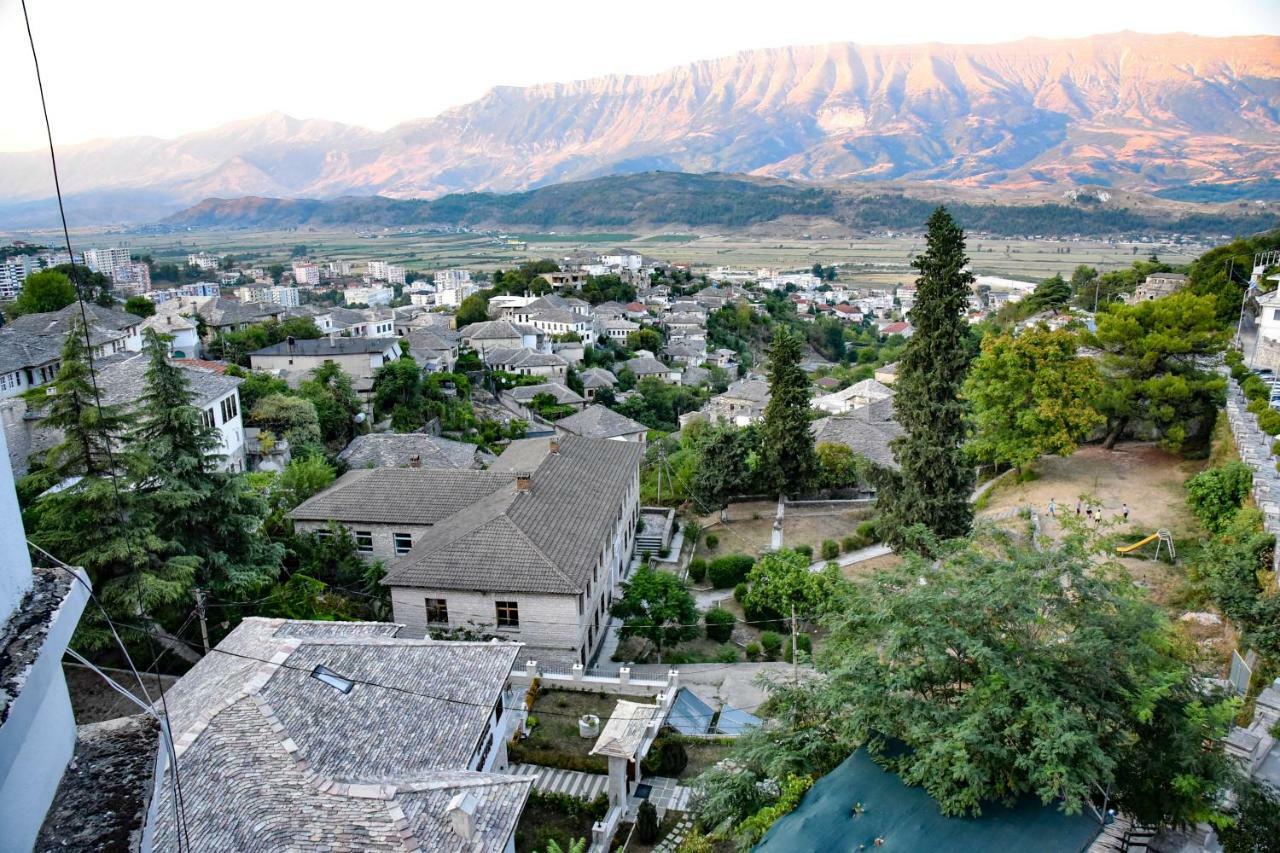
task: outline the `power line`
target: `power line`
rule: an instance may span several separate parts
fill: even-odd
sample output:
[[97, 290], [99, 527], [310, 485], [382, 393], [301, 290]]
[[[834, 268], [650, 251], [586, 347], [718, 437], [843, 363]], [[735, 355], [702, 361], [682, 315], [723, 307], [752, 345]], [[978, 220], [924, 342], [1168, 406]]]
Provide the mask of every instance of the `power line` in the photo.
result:
[[[82, 286], [78, 281], [74, 253], [69, 234], [56, 159], [56, 155], [38, 56], [26, 2], [21, 0], [25, 25], [28, 36], [42, 109], [61, 224], [84, 333], [86, 348], [86, 358], [92, 385], [99, 423], [103, 421], [101, 395], [94, 363], [92, 340]], [[104, 444], [113, 492], [120, 524], [129, 529], [120, 494], [111, 435]], [[178, 822], [186, 836], [185, 816], [182, 810], [182, 799], [179, 773], [175, 759], [174, 774], [177, 809], [184, 817]], [[140, 572], [135, 572], [139, 612], [145, 618]], [[157, 670], [157, 687], [166, 717], [168, 713], [162, 682]], [[154, 639], [148, 639], [154, 656]], [[190, 851], [190, 838], [185, 837], [186, 845]]]

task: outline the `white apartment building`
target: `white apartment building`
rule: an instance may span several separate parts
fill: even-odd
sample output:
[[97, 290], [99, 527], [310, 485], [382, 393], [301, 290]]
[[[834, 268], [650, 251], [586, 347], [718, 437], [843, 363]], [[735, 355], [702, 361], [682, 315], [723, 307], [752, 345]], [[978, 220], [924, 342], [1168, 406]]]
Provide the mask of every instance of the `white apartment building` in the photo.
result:
[[349, 305], [362, 304], [371, 306], [380, 305], [385, 306], [390, 304], [394, 297], [394, 290], [389, 287], [366, 286], [347, 288], [343, 293], [345, 303]]
[[328, 277], [334, 277], [347, 276], [351, 275], [353, 266], [352, 262], [343, 260], [331, 261], [327, 262], [325, 271]]
[[279, 305], [283, 307], [297, 307], [301, 304], [298, 287], [282, 286], [270, 286], [268, 287], [241, 287], [236, 289], [235, 294], [241, 302]]
[[305, 262], [303, 263], [294, 263], [292, 267], [295, 283], [300, 286], [316, 286], [320, 284], [321, 280], [320, 268], [314, 263]]
[[454, 286], [442, 287], [438, 284], [434, 300], [434, 304], [447, 307], [458, 307], [467, 297], [475, 293], [480, 289], [475, 285], [468, 282]]
[[385, 281], [391, 284], [398, 284], [403, 285], [405, 281], [406, 269], [402, 266], [391, 264], [384, 261], [369, 261], [367, 271], [369, 278], [378, 281]]
[[454, 288], [464, 285], [471, 284], [472, 280], [470, 272], [464, 269], [448, 269], [434, 272], [433, 281], [437, 288]]
[[188, 254], [187, 259], [187, 263], [191, 266], [195, 267], [203, 271], [216, 271], [220, 265], [220, 260], [217, 256], [204, 252]]
[[124, 269], [131, 266], [130, 248], [125, 247], [87, 249], [84, 253], [84, 263], [91, 271], [101, 273], [115, 281]]

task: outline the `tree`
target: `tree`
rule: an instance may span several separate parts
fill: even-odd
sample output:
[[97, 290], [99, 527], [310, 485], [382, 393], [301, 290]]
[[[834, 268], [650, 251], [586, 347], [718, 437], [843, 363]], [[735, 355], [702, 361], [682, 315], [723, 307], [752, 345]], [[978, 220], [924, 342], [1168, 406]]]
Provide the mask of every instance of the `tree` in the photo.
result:
[[696, 461], [690, 486], [690, 497], [704, 513], [724, 508], [732, 497], [745, 493], [751, 474], [749, 461], [755, 441], [753, 428], [742, 429], [727, 425], [718, 425], [705, 430], [695, 444]]
[[628, 334], [626, 340], [627, 347], [632, 350], [647, 350], [656, 354], [660, 352], [663, 346], [663, 338], [660, 332], [650, 327], [643, 327]]
[[282, 279], [285, 271], [283, 264], [277, 263], [273, 263], [267, 268], [267, 272], [272, 279], [273, 283], [278, 285]]
[[265, 502], [248, 487], [243, 477], [221, 469], [221, 435], [203, 420], [201, 411], [192, 404], [193, 395], [183, 370], [169, 360], [166, 344], [154, 330], [146, 330], [144, 343], [149, 365], [130, 443], [140, 461], [131, 523], [145, 516], [156, 536], [171, 543], [175, 552], [198, 560], [195, 582], [218, 597], [238, 599], [272, 581], [278, 571], [283, 548], [262, 536], [261, 526], [268, 510]]
[[1079, 307], [1092, 310], [1096, 293], [1095, 286], [1098, 279], [1098, 272], [1096, 268], [1081, 263], [1073, 270], [1069, 283], [1071, 287], [1075, 304]]
[[22, 291], [8, 311], [10, 318], [28, 314], [57, 311], [76, 301], [77, 296], [75, 287], [66, 275], [56, 270], [47, 270], [31, 274], [23, 283]]
[[125, 311], [142, 318], [153, 316], [156, 312], [155, 304], [149, 299], [140, 295], [132, 295], [126, 301], [124, 307]]
[[1028, 298], [1029, 307], [1033, 308], [1033, 312], [1050, 309], [1056, 313], [1071, 299], [1072, 293], [1071, 285], [1060, 276], [1056, 274], [1037, 285], [1033, 292]]
[[86, 266], [79, 264], [61, 264], [50, 269], [68, 277], [81, 298], [104, 307], [112, 307], [114, 303], [112, 281], [105, 274], [92, 271]]
[[316, 408], [309, 400], [283, 394], [269, 394], [259, 400], [250, 412], [249, 419], [253, 425], [266, 429], [288, 441], [295, 457], [321, 452], [321, 434]]
[[304, 244], [299, 244], [292, 247], [290, 258], [301, 258], [308, 255], [308, 247]]
[[1233, 822], [1219, 829], [1218, 834], [1225, 853], [1280, 853], [1280, 790], [1263, 781], [1255, 779], [1244, 782], [1237, 792], [1237, 801], [1230, 813]]
[[776, 612], [788, 621], [794, 645], [799, 620], [809, 620], [815, 617], [840, 583], [838, 569], [831, 573], [818, 574], [810, 571], [810, 560], [803, 554], [795, 550], [783, 549], [765, 554], [756, 562], [747, 576], [748, 592], [742, 603], [746, 612]]
[[817, 455], [819, 472], [817, 481], [820, 486], [827, 489], [841, 489], [857, 487], [865, 478], [865, 473], [868, 466], [866, 459], [855, 454], [853, 450], [846, 445], [824, 441], [816, 446], [815, 451]]
[[624, 594], [612, 607], [611, 613], [624, 621], [619, 636], [624, 639], [634, 636], [649, 640], [660, 653], [663, 648], [696, 638], [698, 634], [698, 612], [693, 598], [680, 580], [671, 574], [656, 571], [645, 563], [633, 575], [631, 581], [624, 583]]
[[912, 262], [919, 273], [916, 302], [908, 315], [915, 330], [901, 357], [894, 395], [895, 417], [906, 433], [893, 441], [892, 450], [900, 470], [886, 479], [883, 498], [885, 527], [892, 545], [903, 545], [914, 525], [922, 525], [941, 539], [964, 535], [971, 528], [972, 510], [969, 499], [975, 477], [963, 453], [965, 407], [959, 395], [969, 365], [968, 328], [965, 315], [972, 279], [964, 249], [964, 233], [941, 206], [929, 218], [926, 251]]
[[323, 441], [332, 448], [341, 449], [356, 435], [358, 427], [354, 417], [363, 411], [363, 406], [352, 385], [351, 379], [337, 363], [329, 362], [312, 371], [311, 378], [301, 383], [298, 389], [299, 396], [311, 402], [315, 408]]
[[1209, 365], [1210, 358], [1225, 350], [1228, 334], [1216, 321], [1213, 298], [1184, 291], [1133, 305], [1112, 304], [1097, 314], [1097, 332], [1084, 337], [1086, 343], [1101, 350], [1104, 388], [1097, 405], [1109, 420], [1105, 447], [1112, 448], [1133, 421], [1146, 422], [1158, 430], [1166, 447], [1179, 451], [1188, 439], [1188, 428], [1198, 423], [1202, 436], [1212, 428], [1214, 411], [1223, 405], [1225, 382]]
[[1250, 467], [1236, 460], [1232, 460], [1224, 465], [1206, 469], [1188, 480], [1185, 485], [1188, 503], [1197, 517], [1209, 532], [1216, 535], [1225, 531], [1250, 493], [1254, 477]]
[[772, 344], [769, 350], [769, 381], [770, 395], [759, 430], [761, 475], [763, 483], [772, 492], [780, 494], [801, 492], [810, 486], [818, 470], [810, 417], [809, 380], [800, 366], [802, 347], [800, 338], [783, 325], [775, 329]]
[[466, 297], [457, 309], [455, 316], [456, 329], [460, 329], [471, 324], [488, 320], [488, 297], [481, 292]]
[[426, 421], [423, 390], [422, 374], [414, 359], [405, 356], [385, 364], [375, 372], [373, 389], [375, 412], [380, 416], [390, 415], [393, 429], [399, 432], [410, 432], [423, 426]]
[[1076, 356], [1076, 335], [1064, 330], [1051, 331], [1043, 327], [1025, 330], [1016, 336], [1006, 335], [988, 336], [966, 382], [965, 396], [973, 406], [975, 435], [968, 446], [977, 459], [1007, 463], [1022, 469], [1044, 454], [1068, 456], [1106, 419], [1093, 407], [1102, 387], [1095, 361]]

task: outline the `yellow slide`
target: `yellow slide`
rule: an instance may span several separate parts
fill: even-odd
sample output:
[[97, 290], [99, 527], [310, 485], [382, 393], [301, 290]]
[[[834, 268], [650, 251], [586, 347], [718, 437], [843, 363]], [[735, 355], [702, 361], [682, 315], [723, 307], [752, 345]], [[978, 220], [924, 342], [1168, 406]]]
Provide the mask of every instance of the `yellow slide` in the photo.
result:
[[1116, 548], [1117, 553], [1122, 554], [1127, 554], [1140, 548], [1158, 538], [1159, 533], [1154, 533], [1137, 542], [1127, 546], [1121, 546]]

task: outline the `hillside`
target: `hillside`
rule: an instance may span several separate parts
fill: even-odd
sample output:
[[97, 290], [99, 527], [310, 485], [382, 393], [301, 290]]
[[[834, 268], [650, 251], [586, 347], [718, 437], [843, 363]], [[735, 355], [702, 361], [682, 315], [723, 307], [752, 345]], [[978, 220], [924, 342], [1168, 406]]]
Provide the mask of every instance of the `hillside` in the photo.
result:
[[[523, 88], [498, 87], [474, 102], [379, 133], [342, 124], [273, 114], [170, 140], [143, 138], [99, 141], [65, 148], [58, 154], [68, 195], [146, 191], [136, 215], [143, 219], [210, 196], [337, 197], [354, 194], [426, 199], [460, 191], [511, 191], [607, 175], [653, 170], [744, 173], [819, 182], [905, 180], [1017, 191], [1092, 185], [1222, 200], [1280, 195], [1280, 37], [1221, 38], [1121, 33], [1074, 40], [1031, 39], [998, 45], [919, 45], [887, 47], [841, 44], [751, 51], [644, 76], [611, 76]], [[10, 205], [45, 198], [52, 183], [43, 153], [0, 154], [0, 198]]]
[[[195, 227], [371, 227], [440, 226], [529, 230], [643, 228], [743, 229], [763, 224], [797, 230], [826, 224], [856, 230], [920, 228], [937, 201], [894, 191], [872, 192], [862, 187], [834, 187], [737, 175], [652, 172], [572, 182], [511, 194], [481, 193], [456, 194], [433, 200], [399, 200], [382, 197], [345, 197], [333, 200], [264, 198], [208, 199], [165, 220], [166, 224]], [[1082, 200], [1078, 202], [1011, 205], [969, 201], [947, 201], [960, 220], [971, 231], [1010, 235], [1033, 234], [1108, 235], [1159, 231], [1195, 235], [1249, 233], [1275, 226], [1276, 215], [1182, 211], [1148, 206], [1140, 209]]]

